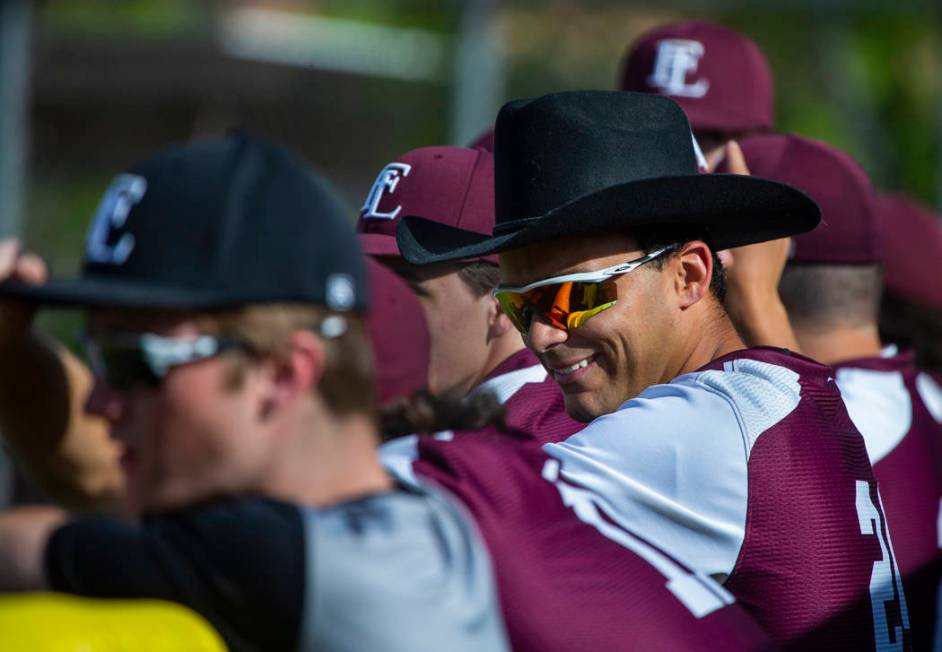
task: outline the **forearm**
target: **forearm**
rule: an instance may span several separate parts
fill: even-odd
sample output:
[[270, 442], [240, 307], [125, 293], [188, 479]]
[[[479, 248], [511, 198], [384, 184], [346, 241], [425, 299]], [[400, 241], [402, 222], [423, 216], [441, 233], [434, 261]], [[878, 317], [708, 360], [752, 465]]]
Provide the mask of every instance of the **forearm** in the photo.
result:
[[11, 510], [0, 514], [0, 592], [11, 592], [44, 590], [49, 588], [44, 566], [44, 558], [46, 546], [53, 531], [67, 520], [67, 514], [58, 508], [44, 507], [29, 507]]

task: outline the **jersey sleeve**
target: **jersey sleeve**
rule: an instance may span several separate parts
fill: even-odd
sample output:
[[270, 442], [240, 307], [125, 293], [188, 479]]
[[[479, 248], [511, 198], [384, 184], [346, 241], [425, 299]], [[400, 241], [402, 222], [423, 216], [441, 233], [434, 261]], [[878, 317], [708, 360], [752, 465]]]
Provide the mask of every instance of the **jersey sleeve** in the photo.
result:
[[91, 597], [163, 599], [186, 605], [209, 619], [233, 650], [296, 649], [299, 640], [304, 592], [305, 562], [304, 532], [301, 513], [291, 505], [265, 500], [244, 500], [195, 508], [150, 519], [140, 526], [102, 518], [76, 520], [53, 533], [45, 553], [46, 572], [52, 589]]
[[328, 509], [307, 511], [303, 517], [308, 544], [308, 591], [300, 650], [382, 650], [386, 652], [476, 652], [480, 650], [503, 652], [508, 649], [490, 558], [473, 522], [462, 506], [445, 492], [422, 481], [410, 486], [401, 483], [397, 490], [352, 501]]
[[748, 446], [737, 412], [727, 395], [692, 379], [652, 387], [623, 405], [617, 412], [599, 418], [563, 442], [544, 446], [545, 452], [561, 462], [560, 477], [595, 494], [604, 513], [621, 526], [635, 533], [689, 565], [711, 574], [728, 574], [734, 566], [744, 538], [748, 489], [747, 469]]

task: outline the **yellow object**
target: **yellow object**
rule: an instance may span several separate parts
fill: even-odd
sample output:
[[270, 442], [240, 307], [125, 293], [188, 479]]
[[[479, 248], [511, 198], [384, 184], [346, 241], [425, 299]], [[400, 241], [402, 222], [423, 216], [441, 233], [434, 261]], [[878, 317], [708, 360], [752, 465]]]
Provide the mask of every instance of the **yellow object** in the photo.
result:
[[190, 609], [171, 603], [154, 600], [107, 600], [82, 598], [52, 593], [0, 596], [0, 652], [225, 652], [226, 647], [221, 638], [208, 622]]

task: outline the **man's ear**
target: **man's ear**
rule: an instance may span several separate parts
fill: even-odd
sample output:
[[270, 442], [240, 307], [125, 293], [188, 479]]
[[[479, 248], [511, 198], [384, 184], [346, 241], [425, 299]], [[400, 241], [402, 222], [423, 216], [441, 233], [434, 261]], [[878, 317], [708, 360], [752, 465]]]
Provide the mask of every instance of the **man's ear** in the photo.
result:
[[325, 356], [324, 343], [315, 333], [305, 330], [296, 330], [289, 337], [289, 345], [285, 356], [269, 361], [269, 385], [265, 398], [264, 412], [268, 414], [280, 407], [307, 393], [320, 382], [324, 372]]
[[497, 300], [492, 295], [485, 298], [488, 302], [488, 342], [505, 336], [511, 332], [516, 332], [515, 328], [509, 319], [503, 312]]
[[713, 268], [713, 257], [709, 246], [703, 241], [696, 240], [685, 243], [674, 258], [676, 267], [674, 278], [675, 282], [675, 288], [679, 302], [679, 307], [683, 310], [693, 306], [709, 294]]

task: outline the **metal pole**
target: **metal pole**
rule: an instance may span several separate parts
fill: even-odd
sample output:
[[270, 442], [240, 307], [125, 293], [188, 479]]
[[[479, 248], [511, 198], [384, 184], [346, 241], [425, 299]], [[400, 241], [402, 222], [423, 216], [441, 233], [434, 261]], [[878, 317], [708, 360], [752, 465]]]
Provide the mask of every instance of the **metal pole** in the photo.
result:
[[20, 234], [24, 199], [24, 188], [26, 176], [26, 150], [28, 134], [28, 102], [27, 98], [30, 63], [31, 0], [0, 0], [0, 236]]
[[[29, 71], [31, 0], [0, 0], [0, 237], [19, 234], [23, 204], [23, 189], [26, 176], [27, 106], [27, 87]], [[0, 447], [0, 508], [10, 505], [13, 489], [13, 467], [4, 450]]]
[[459, 30], [455, 65], [451, 134], [451, 141], [457, 145], [466, 145], [484, 130], [491, 127], [502, 97], [504, 81], [504, 55], [496, 21], [498, 0], [467, 0], [462, 2], [463, 12]]

